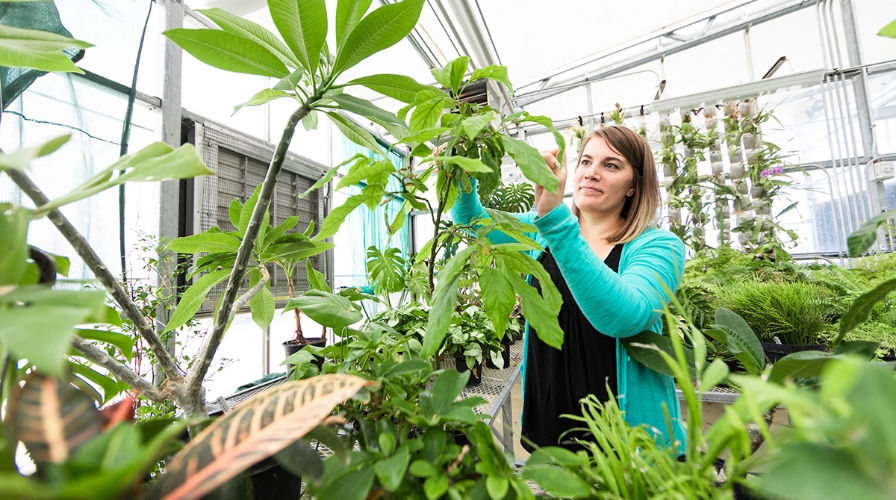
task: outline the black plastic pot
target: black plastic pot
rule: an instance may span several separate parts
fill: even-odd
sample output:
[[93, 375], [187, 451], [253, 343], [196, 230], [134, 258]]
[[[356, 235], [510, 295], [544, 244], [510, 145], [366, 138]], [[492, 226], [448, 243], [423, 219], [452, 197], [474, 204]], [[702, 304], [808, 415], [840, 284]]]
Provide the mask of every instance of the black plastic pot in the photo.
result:
[[266, 499], [279, 499], [298, 498], [302, 488], [302, 477], [293, 474], [284, 468], [274, 458], [270, 457], [254, 465], [249, 471], [253, 493], [253, 498], [257, 500]]
[[459, 372], [463, 373], [464, 372], [470, 371], [470, 376], [465, 386], [477, 386], [481, 384], [482, 378], [482, 368], [481, 363], [478, 362], [474, 365], [472, 370], [468, 369], [464, 356], [454, 356], [455, 362], [455, 369]]
[[785, 356], [796, 352], [809, 351], [824, 351], [826, 348], [826, 344], [822, 343], [818, 344], [806, 345], [777, 344], [773, 343], [760, 342], [765, 353], [770, 362], [774, 363]]
[[[287, 358], [293, 354], [303, 349], [306, 345], [310, 345], [314, 347], [326, 347], [326, 338], [305, 338], [309, 342], [306, 344], [300, 344], [293, 340], [287, 341], [282, 344]], [[321, 370], [325, 358], [315, 355], [315, 359], [314, 364]], [[287, 364], [287, 374], [295, 366], [291, 364]]]

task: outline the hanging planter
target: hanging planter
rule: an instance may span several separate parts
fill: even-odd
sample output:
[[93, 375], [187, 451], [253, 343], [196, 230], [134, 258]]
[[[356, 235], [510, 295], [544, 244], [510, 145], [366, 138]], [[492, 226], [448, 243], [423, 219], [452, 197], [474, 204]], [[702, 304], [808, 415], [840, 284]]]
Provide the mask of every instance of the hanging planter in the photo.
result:
[[722, 174], [724, 171], [724, 164], [720, 161], [716, 162], [713, 162], [711, 167], [712, 169], [712, 173], [715, 174]]
[[742, 179], [743, 180], [739, 180], [735, 183], [735, 187], [738, 193], [743, 194], [745, 195], [749, 193], [750, 187], [749, 189], [749, 184], [746, 180]]
[[750, 190], [750, 194], [753, 199], [758, 199], [762, 197], [765, 193], [765, 188], [761, 185], [753, 185]]
[[663, 167], [664, 176], [668, 178], [676, 176], [675, 175], [675, 168], [673, 165], [669, 164], [664, 164]]
[[710, 161], [714, 163], [722, 162], [722, 156], [721, 151], [717, 150], [711, 150], [710, 155]]
[[735, 180], [742, 179], [745, 175], [745, 167], [743, 163], [732, 163], [729, 174], [730, 179]]
[[678, 208], [670, 208], [668, 214], [668, 216], [671, 222], [676, 223], [681, 223], [681, 210]]
[[748, 149], [753, 149], [757, 147], [758, 141], [757, 135], [752, 133], [746, 133], [742, 136], [744, 148]]

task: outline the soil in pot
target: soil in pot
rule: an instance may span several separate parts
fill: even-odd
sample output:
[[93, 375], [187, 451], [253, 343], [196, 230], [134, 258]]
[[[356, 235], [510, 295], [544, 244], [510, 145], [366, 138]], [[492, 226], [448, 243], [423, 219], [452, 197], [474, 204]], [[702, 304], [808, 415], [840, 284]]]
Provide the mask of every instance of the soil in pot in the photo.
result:
[[770, 362], [774, 363], [775, 362], [787, 355], [795, 352], [810, 351], [824, 351], [826, 348], [826, 344], [822, 343], [818, 344], [804, 345], [778, 344], [772, 343], [760, 342], [765, 353]]
[[455, 369], [459, 372], [464, 373], [462, 372], [470, 371], [470, 376], [465, 386], [477, 386], [481, 384], [482, 378], [482, 368], [481, 363], [478, 362], [474, 364], [472, 370], [469, 369], [463, 356], [455, 356]]
[[[283, 343], [283, 345], [286, 357], [288, 357], [304, 348], [306, 345], [310, 345], [314, 347], [326, 347], [326, 338], [306, 338], [307, 343], [299, 343], [295, 340], [290, 340]], [[325, 358], [315, 355], [315, 359], [314, 364], [318, 367], [319, 371], [321, 369]], [[287, 364], [287, 374], [292, 369], [294, 365], [290, 364]]]

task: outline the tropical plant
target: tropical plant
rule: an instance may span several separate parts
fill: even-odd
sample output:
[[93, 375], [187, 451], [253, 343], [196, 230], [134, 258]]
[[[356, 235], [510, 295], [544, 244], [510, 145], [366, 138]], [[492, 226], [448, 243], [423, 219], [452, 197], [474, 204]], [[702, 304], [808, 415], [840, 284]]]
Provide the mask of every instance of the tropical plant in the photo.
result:
[[[501, 357], [501, 347], [500, 338], [488, 317], [481, 308], [470, 301], [463, 301], [457, 313], [448, 328], [448, 334], [442, 347], [438, 354], [445, 353], [465, 360], [468, 369], [472, 369], [475, 364], [481, 364], [484, 360], [489, 359], [499, 368], [503, 368], [503, 361]], [[501, 338], [505, 332], [501, 331]]]
[[483, 201], [483, 205], [490, 208], [512, 213], [524, 213], [529, 211], [534, 204], [535, 200], [534, 189], [531, 184], [525, 182], [504, 184], [503, 182], [497, 186], [488, 199]]

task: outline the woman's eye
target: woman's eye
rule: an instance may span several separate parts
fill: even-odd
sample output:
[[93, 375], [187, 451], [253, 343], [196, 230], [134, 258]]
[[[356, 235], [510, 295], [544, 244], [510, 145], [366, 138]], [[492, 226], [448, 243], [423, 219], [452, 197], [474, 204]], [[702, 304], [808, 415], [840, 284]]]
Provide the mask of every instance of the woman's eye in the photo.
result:
[[606, 165], [608, 167], [606, 168], [614, 169], [618, 169], [618, 166], [614, 164], [611, 163]]

